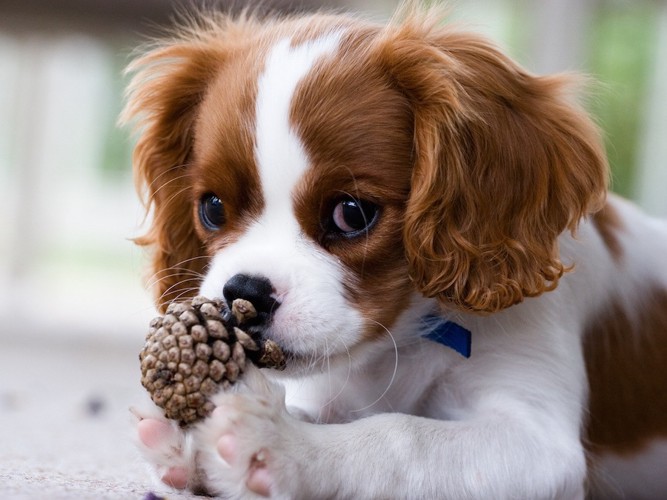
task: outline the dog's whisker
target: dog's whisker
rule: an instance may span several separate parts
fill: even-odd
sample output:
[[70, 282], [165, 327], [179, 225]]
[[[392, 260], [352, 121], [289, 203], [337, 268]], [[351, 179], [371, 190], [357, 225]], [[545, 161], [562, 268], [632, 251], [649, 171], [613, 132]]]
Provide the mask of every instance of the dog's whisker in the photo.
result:
[[[148, 205], [154, 203], [161, 191], [166, 190], [172, 185], [183, 179], [190, 177], [190, 173], [184, 173], [184, 174], [176, 176], [170, 178], [162, 184], [156, 189], [152, 190], [149, 198], [147, 201]], [[186, 186], [186, 187], [179, 189], [177, 192], [179, 195], [186, 190], [190, 188]], [[157, 179], [151, 183], [150, 188], [152, 188], [153, 184], [157, 182]], [[161, 176], [165, 174], [162, 172]]]
[[[198, 277], [193, 277], [189, 278], [183, 277], [179, 274], [170, 274], [148, 285], [148, 288], [151, 289], [162, 283], [175, 277], [179, 277], [179, 280], [174, 283], [162, 292], [161, 295], [163, 296], [177, 288], [182, 286], [187, 283], [194, 283], [199, 284], [202, 278]], [[193, 286], [192, 289], [199, 288]]]
[[179, 290], [178, 294], [174, 297], [166, 298], [168, 294], [169, 294], [171, 290], [166, 291], [158, 298], [160, 306], [167, 306], [170, 302], [177, 301], [183, 297], [188, 295], [192, 292], [196, 291], [199, 288], [195, 287], [186, 287], [186, 288]]
[[148, 286], [152, 286], [168, 279], [179, 277], [183, 276], [185, 279], [189, 277], [203, 279], [204, 275], [203, 274], [193, 270], [185, 268], [171, 268], [155, 273], [150, 277], [148, 282]]
[[166, 269], [163, 269], [156, 272], [148, 279], [147, 287], [152, 287], [161, 282], [167, 279], [183, 276], [191, 276], [204, 280], [205, 274], [196, 270], [184, 266], [184, 264], [190, 263], [200, 259], [207, 259], [207, 257], [201, 256], [197, 256], [179, 262], [173, 266]]
[[[352, 357], [349, 349], [347, 345], [343, 340], [339, 340], [341, 344], [345, 350], [347, 357], [347, 371], [346, 376], [339, 388], [336, 394], [332, 395], [328, 401], [322, 405], [323, 408], [326, 407], [329, 413], [332, 411], [333, 404], [344, 392], [347, 387], [349, 382], [351, 378], [352, 368]], [[327, 359], [329, 367], [329, 374], [331, 374], [330, 367], [330, 352], [327, 356]], [[331, 395], [332, 387], [331, 378], [329, 378], [329, 392]]]
[[[163, 291], [159, 298], [159, 302], [160, 306], [164, 306], [173, 301], [176, 301], [187, 295], [191, 294], [191, 292], [196, 292], [199, 288], [198, 286], [194, 287], [182, 287], [182, 282], [178, 282]], [[179, 293], [174, 297], [166, 299], [166, 297], [175, 290], [179, 290]], [[184, 280], [187, 281], [195, 281], [193, 280]]]
[[383, 392], [378, 397], [376, 400], [362, 408], [357, 409], [349, 411], [352, 413], [357, 413], [362, 412], [372, 407], [384, 398], [392, 387], [394, 381], [395, 381], [398, 370], [399, 355], [398, 346], [394, 336], [389, 329], [380, 323], [376, 321], [373, 322], [384, 329], [389, 338], [392, 342], [394, 354], [394, 365], [393, 369], [392, 374], [388, 383]]

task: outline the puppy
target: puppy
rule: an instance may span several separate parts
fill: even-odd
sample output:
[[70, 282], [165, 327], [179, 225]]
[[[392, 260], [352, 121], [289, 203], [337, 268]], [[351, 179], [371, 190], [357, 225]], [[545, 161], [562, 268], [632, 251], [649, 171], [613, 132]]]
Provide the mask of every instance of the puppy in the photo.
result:
[[290, 18], [206, 16], [134, 61], [124, 120], [137, 122], [139, 131], [134, 160], [137, 181], [152, 214], [151, 229], [138, 243], [152, 248], [158, 307], [189, 295], [251, 299], [269, 318], [265, 333], [288, 353], [288, 370], [283, 374], [253, 369], [232, 391], [214, 395], [215, 413], [203, 422], [183, 431], [154, 409], [142, 412], [137, 426], [141, 446], [158, 477], [170, 486], [232, 498], [585, 498], [666, 498], [667, 486], [667, 225], [644, 215], [630, 203], [606, 194], [608, 171], [598, 130], [571, 98], [568, 77], [530, 75], [483, 38], [442, 24], [439, 12], [408, 9], [384, 26], [344, 15], [314, 15]]

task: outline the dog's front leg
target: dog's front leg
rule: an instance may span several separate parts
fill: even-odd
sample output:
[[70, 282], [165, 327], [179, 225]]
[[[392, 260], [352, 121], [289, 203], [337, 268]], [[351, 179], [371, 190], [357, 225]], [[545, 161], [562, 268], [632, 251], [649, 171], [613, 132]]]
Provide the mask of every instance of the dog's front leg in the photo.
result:
[[556, 498], [571, 499], [582, 498], [586, 466], [583, 451], [576, 436], [567, 436], [555, 425], [547, 430], [534, 422], [546, 420], [529, 418], [527, 414], [504, 413], [500, 408], [466, 421], [442, 421], [400, 414], [380, 414], [344, 424], [313, 424], [297, 420], [286, 411], [280, 390], [267, 389], [218, 395], [216, 412], [198, 427], [195, 439], [199, 460], [208, 482], [208, 489], [220, 495], [241, 498], [252, 496], [269, 496], [273, 498], [443, 498], [460, 499], [517, 498], [521, 499]]

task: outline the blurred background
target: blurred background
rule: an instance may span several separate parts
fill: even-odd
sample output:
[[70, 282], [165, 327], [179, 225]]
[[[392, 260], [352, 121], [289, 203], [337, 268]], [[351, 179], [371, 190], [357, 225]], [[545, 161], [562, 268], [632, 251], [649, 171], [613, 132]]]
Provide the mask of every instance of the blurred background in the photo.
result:
[[[132, 141], [128, 131], [115, 127], [126, 82], [123, 71], [133, 49], [171, 19], [175, 10], [194, 3], [167, 0], [0, 0], [0, 336], [15, 335], [18, 324], [23, 335], [99, 336], [139, 343], [146, 320], [152, 313], [150, 294], [145, 291], [144, 255], [129, 239], [140, 234], [144, 214], [133, 188], [131, 172]], [[607, 148], [613, 170], [613, 188], [657, 215], [667, 214], [667, 0], [459, 0], [450, 3], [453, 17], [490, 36], [533, 72], [542, 73], [565, 70], [585, 71], [598, 81], [587, 103], [605, 133]], [[313, 9], [322, 7], [362, 10], [381, 20], [397, 6], [398, 0], [263, 1], [264, 6], [286, 10]], [[235, 8], [255, 3], [234, 0]], [[231, 3], [222, 1], [217, 3], [227, 9]]]
[[[91, 482], [91, 474], [124, 489], [116, 498], [129, 498], [144, 487], [144, 476], [132, 458], [131, 439], [117, 436], [128, 431], [127, 409], [140, 395], [137, 354], [154, 307], [146, 287], [145, 257], [130, 239], [141, 234], [144, 214], [133, 188], [131, 169], [132, 137], [115, 126], [127, 80], [122, 74], [134, 48], [169, 22], [175, 11], [197, 3], [168, 0], [0, 0], [0, 425], [0, 492], [3, 498], [40, 498], [45, 484], [53, 491], [70, 491], [73, 479], [87, 494], [72, 494], [71, 498], [110, 498], [108, 483]], [[652, 214], [667, 217], [667, 0], [450, 0], [452, 17], [489, 36], [536, 74], [568, 70], [585, 72], [598, 81], [586, 103], [605, 133], [615, 191], [633, 199]], [[262, 0], [262, 6], [287, 11], [324, 8], [360, 10], [378, 19], [387, 18], [399, 0]], [[255, 5], [254, 1], [201, 0], [227, 8]], [[104, 497], [88, 494], [103, 483]], [[127, 482], [133, 473], [138, 483]]]

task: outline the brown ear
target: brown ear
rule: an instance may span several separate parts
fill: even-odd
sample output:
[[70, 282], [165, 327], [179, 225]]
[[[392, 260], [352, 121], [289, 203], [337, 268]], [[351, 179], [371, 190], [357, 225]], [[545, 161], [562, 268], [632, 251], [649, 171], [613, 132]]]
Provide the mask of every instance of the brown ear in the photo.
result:
[[193, 141], [193, 129], [198, 107], [217, 66], [224, 60], [220, 44], [192, 36], [190, 40], [175, 41], [149, 52], [132, 63], [128, 69], [134, 76], [128, 90], [128, 101], [120, 122], [136, 121], [139, 137], [134, 152], [133, 160], [136, 186], [142, 195], [147, 211], [152, 212], [151, 227], [147, 233], [135, 241], [140, 245], [152, 247], [152, 276], [150, 281], [154, 288], [157, 307], [162, 311], [169, 301], [195, 293], [199, 285], [202, 271], [208, 260], [202, 244], [195, 231], [193, 219], [193, 203], [188, 164], [191, 160]]
[[467, 311], [494, 312], [554, 288], [565, 269], [559, 258], [557, 238], [565, 229], [574, 230], [582, 217], [601, 206], [606, 193], [608, 170], [598, 131], [585, 113], [566, 99], [566, 77], [533, 77], [480, 37], [439, 27], [433, 21], [415, 16], [388, 30], [382, 42], [382, 59], [396, 82], [412, 101], [415, 123], [415, 163], [405, 223], [404, 238], [412, 278], [423, 294]]

